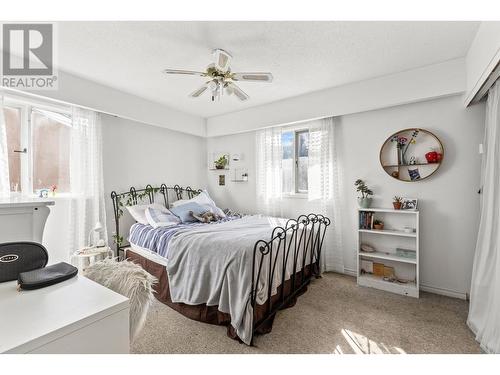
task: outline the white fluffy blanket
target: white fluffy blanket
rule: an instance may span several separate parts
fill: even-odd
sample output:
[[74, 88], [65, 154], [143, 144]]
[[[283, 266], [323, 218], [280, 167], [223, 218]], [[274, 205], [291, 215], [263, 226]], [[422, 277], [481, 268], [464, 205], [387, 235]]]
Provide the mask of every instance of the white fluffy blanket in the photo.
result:
[[158, 280], [138, 265], [126, 260], [119, 262], [114, 259], [107, 259], [95, 263], [86, 268], [84, 272], [85, 276], [94, 281], [130, 299], [130, 332], [131, 342], [135, 339], [143, 327], [151, 303], [154, 297], [152, 287]]

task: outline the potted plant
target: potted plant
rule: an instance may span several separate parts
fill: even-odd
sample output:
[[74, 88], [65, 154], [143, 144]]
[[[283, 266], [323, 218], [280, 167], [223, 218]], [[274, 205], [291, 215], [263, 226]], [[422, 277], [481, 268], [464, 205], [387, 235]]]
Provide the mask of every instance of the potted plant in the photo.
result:
[[228, 164], [228, 160], [227, 155], [222, 155], [215, 162], [214, 160], [215, 168], [218, 169], [225, 169], [226, 165]]
[[396, 195], [393, 199], [393, 206], [395, 210], [400, 210], [402, 206], [402, 203], [403, 199], [401, 197], [397, 196]]
[[371, 191], [366, 185], [364, 181], [360, 179], [359, 179], [355, 181], [356, 191], [360, 193], [361, 193], [361, 195], [358, 199], [358, 203], [361, 208], [369, 208], [371, 204], [372, 199], [373, 198], [369, 197], [373, 195], [372, 189]]
[[375, 219], [373, 223], [373, 228], [376, 230], [383, 230], [384, 226], [384, 224], [382, 220], [376, 219]]

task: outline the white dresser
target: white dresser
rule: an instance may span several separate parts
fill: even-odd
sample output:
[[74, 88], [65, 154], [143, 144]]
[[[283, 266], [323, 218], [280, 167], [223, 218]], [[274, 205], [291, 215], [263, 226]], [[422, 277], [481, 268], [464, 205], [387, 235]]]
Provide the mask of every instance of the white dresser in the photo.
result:
[[2, 325], [0, 332], [0, 353], [38, 353], [53, 354], [66, 353], [81, 354], [90, 353], [96, 354], [105, 353], [129, 353], [129, 299], [110, 290], [78, 274], [77, 277], [49, 287], [31, 291], [16, 292], [16, 281], [0, 283], [0, 321]]
[[31, 241], [41, 243], [44, 229], [47, 218], [50, 212], [49, 206], [54, 205], [54, 201], [49, 199], [25, 198], [20, 197], [18, 198], [0, 199], [0, 243], [16, 241]]

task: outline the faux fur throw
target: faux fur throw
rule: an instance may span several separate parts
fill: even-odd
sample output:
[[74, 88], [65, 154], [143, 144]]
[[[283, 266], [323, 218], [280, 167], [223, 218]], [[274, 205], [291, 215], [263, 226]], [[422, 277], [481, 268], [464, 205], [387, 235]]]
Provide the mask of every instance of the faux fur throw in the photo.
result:
[[84, 272], [85, 276], [94, 281], [130, 299], [130, 332], [131, 342], [135, 339], [143, 327], [150, 305], [154, 299], [152, 285], [157, 282], [157, 279], [144, 270], [138, 265], [126, 260], [119, 262], [114, 259], [107, 259], [95, 263], [86, 268]]

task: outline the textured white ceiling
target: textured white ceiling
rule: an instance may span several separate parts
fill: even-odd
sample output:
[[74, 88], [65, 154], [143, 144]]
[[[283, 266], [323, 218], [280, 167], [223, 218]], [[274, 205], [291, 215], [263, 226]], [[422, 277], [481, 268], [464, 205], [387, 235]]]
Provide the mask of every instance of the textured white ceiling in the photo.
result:
[[[411, 69], [465, 56], [480, 22], [174, 22], [60, 22], [58, 26], [58, 51], [60, 68], [71, 73], [168, 106], [185, 112], [208, 117], [235, 111], [326, 88]], [[166, 68], [203, 70], [211, 61], [212, 48], [223, 48], [233, 55], [232, 71], [271, 71], [274, 76], [273, 84], [255, 83], [240, 83], [241, 88], [251, 96], [244, 104], [233, 97], [223, 97], [221, 102], [211, 103], [208, 95], [193, 99], [186, 96], [203, 83], [203, 78], [191, 76], [166, 76], [160, 72]]]

